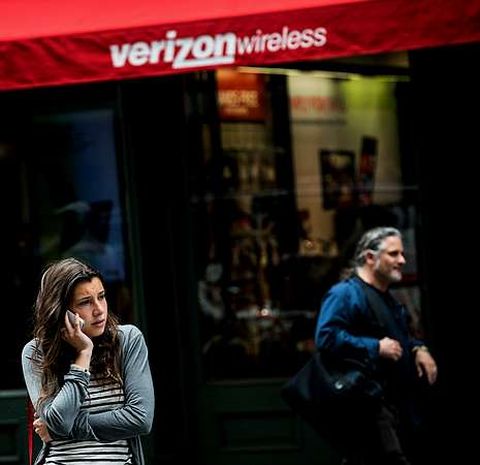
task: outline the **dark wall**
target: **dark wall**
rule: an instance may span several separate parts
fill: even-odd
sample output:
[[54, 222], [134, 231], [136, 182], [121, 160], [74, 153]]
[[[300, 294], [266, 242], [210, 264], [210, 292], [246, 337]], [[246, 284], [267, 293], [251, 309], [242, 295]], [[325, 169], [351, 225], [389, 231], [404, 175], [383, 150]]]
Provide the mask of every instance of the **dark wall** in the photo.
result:
[[189, 326], [192, 322], [188, 314], [191, 305], [185, 288], [179, 288], [179, 282], [185, 287], [191, 273], [189, 266], [188, 231], [184, 163], [186, 151], [185, 117], [183, 80], [177, 77], [158, 80], [145, 80], [122, 83], [119, 89], [122, 112], [121, 122], [127, 156], [127, 176], [133, 177], [132, 191], [127, 193], [132, 214], [137, 218], [133, 251], [138, 255], [132, 262], [139, 263], [142, 282], [137, 284], [143, 291], [145, 327], [155, 388], [156, 408], [154, 427], [147, 450], [147, 457], [151, 463], [174, 464], [184, 462], [192, 448], [189, 420], [189, 396], [192, 390], [185, 392], [186, 387], [192, 386], [192, 370], [184, 365], [189, 353]]
[[427, 321], [432, 339], [431, 343], [440, 368], [439, 382], [433, 408], [433, 452], [444, 461], [450, 456], [453, 463], [461, 463], [460, 456], [475, 456], [477, 445], [468, 440], [470, 428], [464, 418], [478, 409], [478, 391], [472, 381], [478, 364], [478, 330], [476, 326], [478, 311], [478, 265], [480, 257], [478, 238], [478, 206], [480, 178], [477, 166], [480, 153], [480, 125], [478, 115], [480, 104], [479, 74], [477, 65], [480, 48], [479, 44], [422, 51], [411, 53], [413, 88], [413, 125], [421, 183], [421, 242], [424, 246], [423, 255], [423, 279], [425, 283], [427, 307]]

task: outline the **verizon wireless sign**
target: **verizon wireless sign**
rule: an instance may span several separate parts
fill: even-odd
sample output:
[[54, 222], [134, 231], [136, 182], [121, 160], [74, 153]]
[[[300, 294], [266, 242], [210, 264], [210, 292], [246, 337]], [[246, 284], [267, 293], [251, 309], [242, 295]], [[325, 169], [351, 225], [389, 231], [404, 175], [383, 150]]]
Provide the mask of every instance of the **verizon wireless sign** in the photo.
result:
[[281, 52], [323, 47], [327, 42], [327, 31], [325, 27], [307, 28], [301, 30], [291, 29], [287, 26], [283, 26], [279, 32], [265, 33], [259, 28], [253, 35], [238, 36], [233, 32], [229, 32], [212, 35], [205, 34], [196, 36], [181, 37], [176, 30], [168, 30], [164, 37], [158, 40], [136, 42], [110, 45], [110, 52], [111, 60], [113, 68], [122, 68], [127, 66], [140, 67], [162, 63], [170, 65], [172, 69], [176, 70], [235, 64], [238, 56]]
[[[234, 8], [231, 14], [219, 17], [219, 11], [226, 12], [232, 0], [188, 0], [192, 7], [182, 20], [183, 3], [177, 0], [148, 1], [149, 9], [141, 7], [137, 16], [135, 2], [116, 1], [114, 11], [108, 10], [111, 2], [83, 1], [96, 6], [82, 9], [82, 21], [78, 21], [78, 9], [64, 7], [61, 1], [42, 2], [26, 0], [33, 12], [25, 11], [24, 2], [9, 2], [9, 13], [0, 17], [0, 66], [0, 92], [5, 90], [62, 85], [165, 75], [224, 66], [256, 66], [396, 51], [480, 41], [480, 1], [460, 0], [453, 2], [446, 0], [302, 0], [266, 0], [256, 3], [251, 13], [241, 5]], [[43, 21], [35, 21], [41, 12]]]

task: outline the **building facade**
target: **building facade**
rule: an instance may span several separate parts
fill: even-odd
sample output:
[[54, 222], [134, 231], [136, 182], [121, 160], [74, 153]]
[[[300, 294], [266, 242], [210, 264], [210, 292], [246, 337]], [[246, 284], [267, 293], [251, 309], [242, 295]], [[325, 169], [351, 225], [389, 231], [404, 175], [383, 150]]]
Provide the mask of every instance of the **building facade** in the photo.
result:
[[476, 261], [474, 203], [478, 181], [473, 158], [479, 150], [474, 114], [480, 99], [474, 66], [480, 50], [477, 42], [337, 59], [286, 61], [270, 66], [230, 66], [163, 76], [141, 76], [68, 85], [44, 85], [0, 91], [0, 190], [2, 278], [4, 374], [0, 380], [0, 454], [4, 463], [27, 463], [25, 393], [20, 364], [20, 350], [31, 334], [33, 302], [41, 270], [49, 261], [70, 255], [85, 259], [105, 274], [110, 308], [125, 322], [137, 324], [146, 334], [156, 392], [155, 428], [145, 440], [147, 463], [175, 464], [187, 460], [199, 465], [294, 463], [333, 465], [339, 462], [335, 453], [290, 411], [280, 398], [279, 387], [299, 368], [313, 348], [313, 328], [322, 297], [349, 264], [354, 243], [364, 229], [378, 225], [395, 225], [404, 233], [407, 263], [403, 281], [394, 291], [412, 315], [412, 330], [426, 338], [440, 365], [439, 384], [428, 396], [431, 433], [441, 447], [432, 452], [432, 460], [450, 454], [457, 458], [466, 448], [463, 440], [456, 440], [451, 425], [464, 437], [458, 412], [475, 404], [475, 394], [456, 382], [474, 362], [475, 350], [469, 322], [475, 277], [463, 270]]

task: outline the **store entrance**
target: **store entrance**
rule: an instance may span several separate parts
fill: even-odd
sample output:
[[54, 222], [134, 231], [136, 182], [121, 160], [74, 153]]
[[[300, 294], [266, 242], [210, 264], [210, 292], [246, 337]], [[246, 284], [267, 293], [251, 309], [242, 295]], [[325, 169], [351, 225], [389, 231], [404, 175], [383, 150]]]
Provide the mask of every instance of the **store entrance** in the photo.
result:
[[416, 223], [417, 199], [412, 156], [403, 130], [403, 106], [407, 97], [408, 77], [403, 74], [361, 76], [351, 73], [286, 70], [275, 71], [244, 68], [218, 71], [198, 78], [195, 89], [197, 102], [201, 99], [195, 119], [202, 141], [195, 158], [189, 158], [190, 174], [189, 196], [193, 222], [192, 234], [194, 263], [199, 374], [200, 378], [198, 432], [202, 464], [244, 463], [304, 463], [326, 465], [339, 463], [334, 451], [292, 413], [279, 396], [281, 386], [303, 363], [314, 349], [313, 334], [322, 297], [348, 267], [355, 243], [361, 233], [370, 227], [387, 225], [398, 227], [404, 233], [407, 258], [404, 281], [395, 291], [410, 309], [417, 331], [421, 332], [421, 285], [417, 274]]

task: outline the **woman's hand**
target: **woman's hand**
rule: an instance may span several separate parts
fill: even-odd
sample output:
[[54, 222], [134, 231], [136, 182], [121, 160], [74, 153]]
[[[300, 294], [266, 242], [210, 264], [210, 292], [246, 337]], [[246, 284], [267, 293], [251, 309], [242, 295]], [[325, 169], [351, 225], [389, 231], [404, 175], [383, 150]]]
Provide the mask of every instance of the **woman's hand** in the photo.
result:
[[38, 418], [33, 421], [33, 425], [35, 433], [40, 437], [43, 442], [47, 443], [52, 441], [52, 440], [45, 422], [39, 418]]
[[67, 313], [65, 313], [65, 326], [61, 330], [62, 339], [69, 344], [79, 352], [84, 350], [93, 349], [93, 343], [91, 339], [82, 331], [78, 314], [75, 314], [75, 322], [76, 323], [72, 324], [69, 319]]
[[88, 370], [89, 369], [93, 348], [93, 341], [82, 331], [78, 315], [76, 313], [75, 323], [72, 325], [68, 316], [65, 312], [65, 327], [61, 329], [61, 333], [62, 339], [73, 347], [77, 352], [77, 356], [74, 362], [77, 365]]

